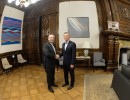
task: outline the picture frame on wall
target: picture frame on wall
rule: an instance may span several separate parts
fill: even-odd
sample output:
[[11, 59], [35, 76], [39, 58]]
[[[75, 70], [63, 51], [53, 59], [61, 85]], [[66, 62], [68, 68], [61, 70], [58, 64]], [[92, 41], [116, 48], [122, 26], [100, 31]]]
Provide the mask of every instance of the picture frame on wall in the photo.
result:
[[4, 16], [3, 21], [2, 27], [1, 40], [1, 45], [8, 45], [17, 44], [21, 44], [21, 34], [22, 24], [22, 20], [21, 20], [14, 18]]

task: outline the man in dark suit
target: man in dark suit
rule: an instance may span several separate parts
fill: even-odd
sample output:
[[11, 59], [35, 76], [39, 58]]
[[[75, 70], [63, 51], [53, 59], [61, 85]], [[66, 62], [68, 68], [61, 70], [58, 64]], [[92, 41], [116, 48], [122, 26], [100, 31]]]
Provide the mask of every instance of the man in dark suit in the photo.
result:
[[70, 35], [67, 31], [66, 33], [65, 31], [64, 36], [65, 43], [62, 44], [62, 54], [61, 52], [60, 57], [63, 56], [63, 61], [64, 75], [65, 83], [61, 86], [64, 87], [68, 85], [69, 85], [68, 77], [68, 72], [70, 72], [71, 82], [70, 81], [70, 86], [68, 88], [68, 90], [72, 89], [74, 86], [75, 79], [74, 70], [76, 59], [76, 44], [74, 42], [70, 41]]
[[55, 79], [54, 77], [55, 73], [55, 61], [57, 58], [56, 52], [55, 48], [53, 44], [55, 39], [55, 36], [52, 34], [51, 33], [48, 37], [48, 42], [47, 42], [43, 45], [43, 49], [44, 61], [44, 65], [47, 75], [48, 90], [53, 93], [54, 93], [54, 89], [53, 91], [52, 86], [56, 87], [58, 86], [54, 83]]

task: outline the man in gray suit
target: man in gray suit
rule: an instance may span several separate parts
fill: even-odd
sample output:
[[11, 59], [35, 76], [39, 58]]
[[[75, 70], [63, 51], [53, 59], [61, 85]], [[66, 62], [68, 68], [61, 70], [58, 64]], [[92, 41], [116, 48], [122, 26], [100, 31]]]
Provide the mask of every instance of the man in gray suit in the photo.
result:
[[48, 37], [48, 42], [47, 42], [43, 45], [43, 49], [44, 61], [44, 65], [47, 75], [48, 90], [53, 93], [54, 93], [54, 91], [52, 87], [52, 86], [56, 87], [58, 86], [54, 83], [55, 79], [54, 77], [55, 73], [55, 60], [58, 59], [57, 54], [56, 56], [56, 52], [53, 42], [54, 44], [55, 36], [52, 34], [51, 33]]

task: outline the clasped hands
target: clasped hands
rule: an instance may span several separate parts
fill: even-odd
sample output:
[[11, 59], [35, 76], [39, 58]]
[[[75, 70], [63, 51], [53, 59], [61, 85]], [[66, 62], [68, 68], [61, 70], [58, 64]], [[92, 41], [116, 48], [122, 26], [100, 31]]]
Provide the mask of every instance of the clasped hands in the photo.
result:
[[56, 54], [55, 58], [58, 59], [60, 58], [59, 54]]
[[[60, 58], [59, 54], [56, 54], [55, 58], [58, 59]], [[72, 65], [71, 63], [70, 68], [73, 69], [74, 67], [73, 63]]]

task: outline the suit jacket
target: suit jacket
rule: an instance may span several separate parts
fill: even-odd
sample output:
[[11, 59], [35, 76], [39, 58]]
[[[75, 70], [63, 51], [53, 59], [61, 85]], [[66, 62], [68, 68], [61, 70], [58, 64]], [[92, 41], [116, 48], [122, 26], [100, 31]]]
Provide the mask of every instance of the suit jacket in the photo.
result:
[[62, 44], [62, 54], [61, 52], [60, 57], [63, 56], [63, 65], [66, 64], [64, 65], [70, 66], [71, 64], [75, 65], [76, 61], [76, 44], [74, 42], [70, 41], [69, 42], [67, 46], [65, 51], [65, 43]]
[[46, 42], [43, 46], [43, 55], [44, 67], [53, 68], [54, 68], [55, 64], [55, 54], [54, 50], [52, 46], [49, 42]]

